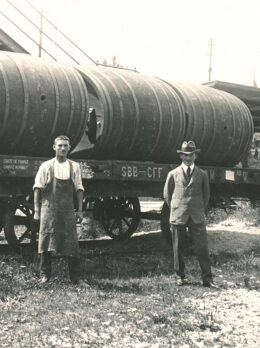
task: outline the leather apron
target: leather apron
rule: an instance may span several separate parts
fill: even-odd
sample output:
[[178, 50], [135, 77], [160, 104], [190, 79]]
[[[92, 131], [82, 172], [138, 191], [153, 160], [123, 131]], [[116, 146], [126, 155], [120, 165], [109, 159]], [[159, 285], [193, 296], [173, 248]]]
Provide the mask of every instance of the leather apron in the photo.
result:
[[45, 188], [41, 190], [42, 196], [39, 237], [38, 252], [42, 253], [46, 251], [53, 252], [56, 254], [64, 256], [79, 257], [79, 248], [76, 227], [76, 219], [74, 209], [73, 194], [74, 196], [74, 184], [72, 180], [73, 171], [71, 162], [69, 160], [70, 168], [70, 178], [66, 180], [55, 178], [54, 173], [54, 160], [50, 168], [50, 181]]

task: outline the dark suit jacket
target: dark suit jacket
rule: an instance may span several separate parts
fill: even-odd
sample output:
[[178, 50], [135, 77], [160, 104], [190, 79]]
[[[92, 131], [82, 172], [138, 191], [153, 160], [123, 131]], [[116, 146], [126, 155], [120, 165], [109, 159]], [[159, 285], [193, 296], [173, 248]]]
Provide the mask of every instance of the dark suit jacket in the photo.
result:
[[190, 216], [195, 223], [205, 223], [205, 211], [208, 204], [210, 194], [209, 189], [209, 183], [207, 173], [195, 165], [190, 182], [188, 183], [182, 167], [180, 166], [168, 173], [167, 179], [164, 188], [164, 198], [170, 209], [170, 223], [177, 224], [185, 224]]

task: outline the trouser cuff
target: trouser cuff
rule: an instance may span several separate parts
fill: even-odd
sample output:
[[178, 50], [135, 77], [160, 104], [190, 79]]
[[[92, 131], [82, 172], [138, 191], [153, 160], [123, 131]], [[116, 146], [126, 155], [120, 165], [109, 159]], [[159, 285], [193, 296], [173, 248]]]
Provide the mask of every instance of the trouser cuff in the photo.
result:
[[80, 265], [79, 258], [73, 257], [68, 257], [68, 261], [69, 275], [71, 281], [74, 281], [79, 279], [80, 273]]

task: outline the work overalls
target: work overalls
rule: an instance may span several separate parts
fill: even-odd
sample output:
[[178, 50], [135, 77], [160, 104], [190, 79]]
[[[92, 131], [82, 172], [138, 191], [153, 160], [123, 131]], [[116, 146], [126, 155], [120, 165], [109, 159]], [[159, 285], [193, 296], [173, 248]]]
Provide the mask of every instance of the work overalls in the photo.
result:
[[79, 271], [79, 248], [76, 227], [76, 219], [74, 209], [73, 196], [75, 191], [72, 179], [73, 173], [72, 163], [69, 160], [70, 168], [70, 176], [68, 180], [59, 179], [54, 176], [54, 160], [50, 168], [50, 181], [45, 188], [41, 190], [42, 199], [41, 208], [40, 226], [38, 251], [41, 256], [40, 267], [41, 275], [50, 278], [51, 274], [51, 253], [53, 252], [58, 255], [67, 257], [70, 277], [73, 282], [78, 279]]

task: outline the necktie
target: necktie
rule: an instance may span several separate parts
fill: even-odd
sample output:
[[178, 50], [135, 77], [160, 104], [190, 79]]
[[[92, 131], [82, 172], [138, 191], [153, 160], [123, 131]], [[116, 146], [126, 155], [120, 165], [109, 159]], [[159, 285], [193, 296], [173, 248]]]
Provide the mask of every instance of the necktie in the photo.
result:
[[187, 173], [188, 183], [190, 181], [191, 177], [191, 169], [189, 165], [187, 169]]

